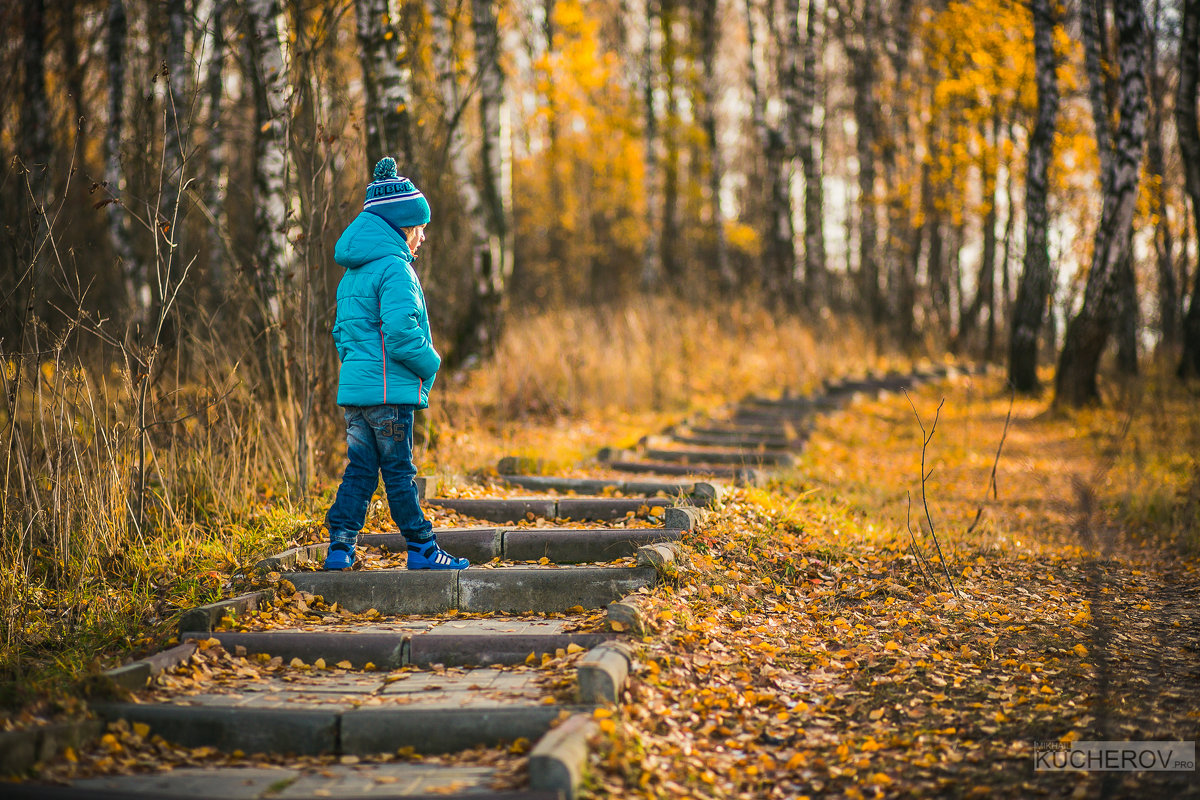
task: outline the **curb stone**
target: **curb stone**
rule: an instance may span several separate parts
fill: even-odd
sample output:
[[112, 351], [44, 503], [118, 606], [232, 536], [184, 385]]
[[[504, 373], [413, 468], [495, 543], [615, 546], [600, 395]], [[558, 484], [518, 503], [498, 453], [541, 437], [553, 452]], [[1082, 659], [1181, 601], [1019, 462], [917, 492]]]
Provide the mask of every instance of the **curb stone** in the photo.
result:
[[286, 550], [258, 561], [252, 569], [260, 573], [282, 572], [295, 567], [302, 560], [323, 561], [328, 552], [328, 543], [321, 543], [317, 544], [303, 545]]
[[587, 739], [599, 728], [594, 720], [587, 714], [577, 714], [570, 717], [543, 737], [531, 751], [528, 760], [530, 789], [551, 791], [568, 800], [575, 800], [582, 780], [588, 753]]
[[254, 591], [185, 611], [180, 617], [178, 625], [179, 631], [210, 632], [220, 620], [231, 612], [235, 614], [257, 609], [266, 597], [266, 591]]
[[577, 689], [579, 703], [595, 705], [616, 702], [624, 688], [632, 662], [632, 655], [628, 646], [623, 643], [611, 641], [599, 645], [588, 651], [577, 665]]
[[637, 636], [645, 636], [649, 628], [647, 620], [637, 603], [637, 595], [628, 595], [620, 600], [610, 603], [607, 609], [610, 624], [615, 631], [617, 623]]
[[52, 760], [68, 747], [78, 748], [82, 743], [98, 737], [104, 729], [103, 722], [95, 718], [63, 722], [56, 722], [32, 728], [0, 732], [0, 775], [18, 775], [29, 772], [37, 763]]
[[[114, 684], [124, 689], [133, 690], [144, 688], [149, 682], [151, 678], [183, 662], [195, 652], [198, 647], [193, 643], [184, 643], [172, 648], [106, 671], [102, 674]], [[208, 632], [201, 632], [193, 635], [208, 636]]]

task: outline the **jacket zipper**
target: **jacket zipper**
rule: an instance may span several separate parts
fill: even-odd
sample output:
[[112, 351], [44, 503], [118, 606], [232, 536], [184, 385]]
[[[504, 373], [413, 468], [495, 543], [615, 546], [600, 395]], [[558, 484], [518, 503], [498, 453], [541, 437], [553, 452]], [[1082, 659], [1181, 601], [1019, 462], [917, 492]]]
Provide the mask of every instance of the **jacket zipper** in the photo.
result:
[[383, 404], [387, 405], [387, 363], [386, 346], [384, 334], [381, 327], [380, 331], [381, 345], [383, 380]]

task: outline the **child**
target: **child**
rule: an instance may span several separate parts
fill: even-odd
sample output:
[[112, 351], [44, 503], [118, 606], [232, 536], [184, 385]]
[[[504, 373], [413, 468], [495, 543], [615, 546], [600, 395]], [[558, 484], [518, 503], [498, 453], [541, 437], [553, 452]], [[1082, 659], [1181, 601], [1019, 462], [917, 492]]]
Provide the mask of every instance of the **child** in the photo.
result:
[[332, 331], [341, 364], [337, 403], [345, 408], [348, 466], [326, 519], [331, 542], [324, 565], [325, 570], [344, 570], [353, 564], [356, 537], [363, 523], [381, 472], [392, 518], [407, 542], [408, 569], [465, 569], [469, 561], [450, 556], [437, 545], [431, 526], [420, 508], [412, 459], [412, 432], [415, 409], [428, 407], [428, 394], [442, 360], [432, 343], [424, 295], [411, 263], [422, 242], [431, 211], [424, 196], [408, 179], [397, 176], [395, 160], [387, 156], [379, 161], [366, 191], [364, 209], [340, 236], [335, 248], [335, 261], [347, 270], [337, 290], [336, 323]]

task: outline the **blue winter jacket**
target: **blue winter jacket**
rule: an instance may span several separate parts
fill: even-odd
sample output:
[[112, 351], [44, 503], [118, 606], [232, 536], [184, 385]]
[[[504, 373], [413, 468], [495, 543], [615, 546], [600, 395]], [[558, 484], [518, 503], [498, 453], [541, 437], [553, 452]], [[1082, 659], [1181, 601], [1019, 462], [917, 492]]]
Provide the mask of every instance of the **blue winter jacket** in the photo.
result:
[[442, 361], [432, 342], [424, 295], [411, 263], [413, 256], [403, 237], [384, 220], [371, 212], [361, 212], [342, 234], [335, 247], [335, 261], [347, 270], [337, 289], [336, 321], [332, 332], [341, 363], [337, 401], [340, 406], [368, 406], [386, 404], [407, 404], [427, 408], [429, 392]]

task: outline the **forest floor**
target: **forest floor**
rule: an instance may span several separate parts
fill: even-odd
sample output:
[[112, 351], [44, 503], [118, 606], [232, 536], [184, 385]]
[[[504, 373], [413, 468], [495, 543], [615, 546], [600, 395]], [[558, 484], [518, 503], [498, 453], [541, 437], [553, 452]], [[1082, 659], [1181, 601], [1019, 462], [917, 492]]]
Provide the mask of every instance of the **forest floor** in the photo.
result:
[[[1078, 741], [1197, 740], [1200, 736], [1200, 481], [1200, 408], [1193, 393], [1129, 389], [1107, 408], [1074, 413], [1050, 412], [1047, 400], [1011, 399], [996, 376], [968, 378], [856, 404], [821, 421], [799, 468], [762, 489], [734, 492], [716, 522], [693, 541], [693, 569], [651, 596], [657, 632], [646, 641], [642, 663], [622, 703], [600, 721], [606, 737], [592, 757], [591, 797], [716, 795], [762, 797], [995, 796], [1200, 796], [1198, 772], [1035, 772], [1035, 747]], [[922, 503], [922, 460], [929, 514]]]
[[[595, 711], [601, 733], [593, 745], [584, 791], [588, 797], [695, 797], [1090, 796], [1200, 796], [1196, 771], [1147, 773], [1034, 772], [1035, 745], [1097, 740], [1198, 740], [1200, 733], [1200, 406], [1185, 389], [1153, 382], [1116, 391], [1105, 408], [1067, 413], [1049, 410], [1048, 400], [1011, 398], [996, 373], [953, 378], [912, 392], [858, 400], [841, 411], [822, 416], [796, 468], [775, 473], [766, 486], [731, 490], [703, 527], [684, 540], [689, 565], [643, 598], [653, 629], [638, 645], [638, 663], [620, 703]], [[137, 732], [118, 731], [41, 773], [48, 779], [122, 769], [112, 747], [136, 749]], [[164, 767], [221, 763], [217, 752], [150, 753]], [[503, 448], [536, 453], [540, 442], [520, 442], [509, 430]], [[520, 763], [505, 767], [519, 781]], [[297, 521], [297, 537], [313, 531]]]

